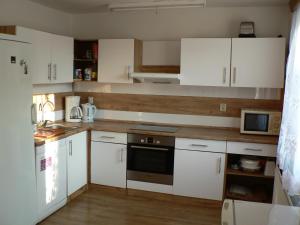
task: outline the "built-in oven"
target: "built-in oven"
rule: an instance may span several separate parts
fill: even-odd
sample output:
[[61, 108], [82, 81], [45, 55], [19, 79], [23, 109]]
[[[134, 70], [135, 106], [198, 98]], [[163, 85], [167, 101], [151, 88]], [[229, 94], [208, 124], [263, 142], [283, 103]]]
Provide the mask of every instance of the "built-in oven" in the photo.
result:
[[140, 134], [132, 134], [128, 133], [127, 154], [127, 179], [130, 180], [146, 182], [162, 184], [171, 185], [173, 184], [174, 160], [175, 141], [175, 137], [167, 136], [159, 136]]

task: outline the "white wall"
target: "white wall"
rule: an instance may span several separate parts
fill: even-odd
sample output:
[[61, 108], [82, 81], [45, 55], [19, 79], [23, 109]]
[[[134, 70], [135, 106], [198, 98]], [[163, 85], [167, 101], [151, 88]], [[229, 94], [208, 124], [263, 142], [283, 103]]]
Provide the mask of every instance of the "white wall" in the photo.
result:
[[19, 25], [43, 31], [59, 34], [68, 35], [72, 35], [72, 15], [48, 8], [32, 2], [25, 0], [0, 0], [0, 25]]
[[256, 33], [258, 37], [276, 36], [280, 34], [287, 37], [289, 33], [290, 15], [290, 11], [288, 6], [274, 6], [272, 7], [215, 7], [199, 8], [177, 9], [169, 9], [159, 10], [158, 14], [151, 10], [145, 11], [109, 12], [105, 13], [79, 14], [73, 16], [73, 33], [76, 38], [136, 38], [143, 40], [178, 40], [183, 37], [237, 37], [239, 32], [239, 26], [241, 21], [250, 20], [255, 22], [256, 28]]

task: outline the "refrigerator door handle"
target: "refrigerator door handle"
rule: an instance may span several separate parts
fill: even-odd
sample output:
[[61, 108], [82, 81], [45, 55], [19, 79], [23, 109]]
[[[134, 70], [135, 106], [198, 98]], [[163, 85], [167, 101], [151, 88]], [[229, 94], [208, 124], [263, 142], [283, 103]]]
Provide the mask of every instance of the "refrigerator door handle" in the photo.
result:
[[21, 65], [24, 69], [24, 72], [22, 72], [26, 75], [28, 75], [28, 67], [27, 63], [23, 58], [20, 62], [20, 67]]
[[31, 105], [31, 120], [32, 124], [37, 124], [37, 103], [36, 105], [35, 103]]

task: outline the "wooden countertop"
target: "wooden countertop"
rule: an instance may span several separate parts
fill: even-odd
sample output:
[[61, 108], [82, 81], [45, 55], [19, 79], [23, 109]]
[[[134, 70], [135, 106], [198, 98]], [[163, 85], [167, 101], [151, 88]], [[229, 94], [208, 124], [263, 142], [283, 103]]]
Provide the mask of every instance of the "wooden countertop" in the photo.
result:
[[[61, 139], [86, 130], [108, 131], [112, 132], [129, 133], [140, 133], [152, 135], [174, 136], [180, 138], [204, 139], [211, 140], [245, 142], [266, 144], [278, 144], [278, 136], [251, 135], [244, 134], [240, 134], [239, 129], [227, 128], [214, 127], [192, 126], [173, 125], [169, 124], [162, 124], [165, 126], [174, 126], [179, 129], [174, 133], [160, 132], [147, 131], [133, 130], [132, 128], [141, 122], [131, 122], [111, 120], [98, 120], [93, 123], [74, 123], [60, 122], [55, 124], [62, 124], [68, 127], [79, 127], [69, 130], [65, 133], [56, 137], [48, 139], [44, 139], [40, 138], [35, 140], [35, 145], [39, 146], [49, 142]], [[152, 123], [144, 123], [142, 124], [159, 125]]]

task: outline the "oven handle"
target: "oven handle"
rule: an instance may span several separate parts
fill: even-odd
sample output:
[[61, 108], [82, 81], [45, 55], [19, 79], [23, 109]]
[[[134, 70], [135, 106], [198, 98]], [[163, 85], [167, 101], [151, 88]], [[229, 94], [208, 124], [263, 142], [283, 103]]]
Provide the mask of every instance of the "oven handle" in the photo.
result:
[[130, 147], [130, 148], [137, 149], [141, 149], [152, 150], [165, 151], [169, 151], [169, 149], [165, 148], [154, 147], [150, 147], [138, 146], [133, 145], [131, 146]]

